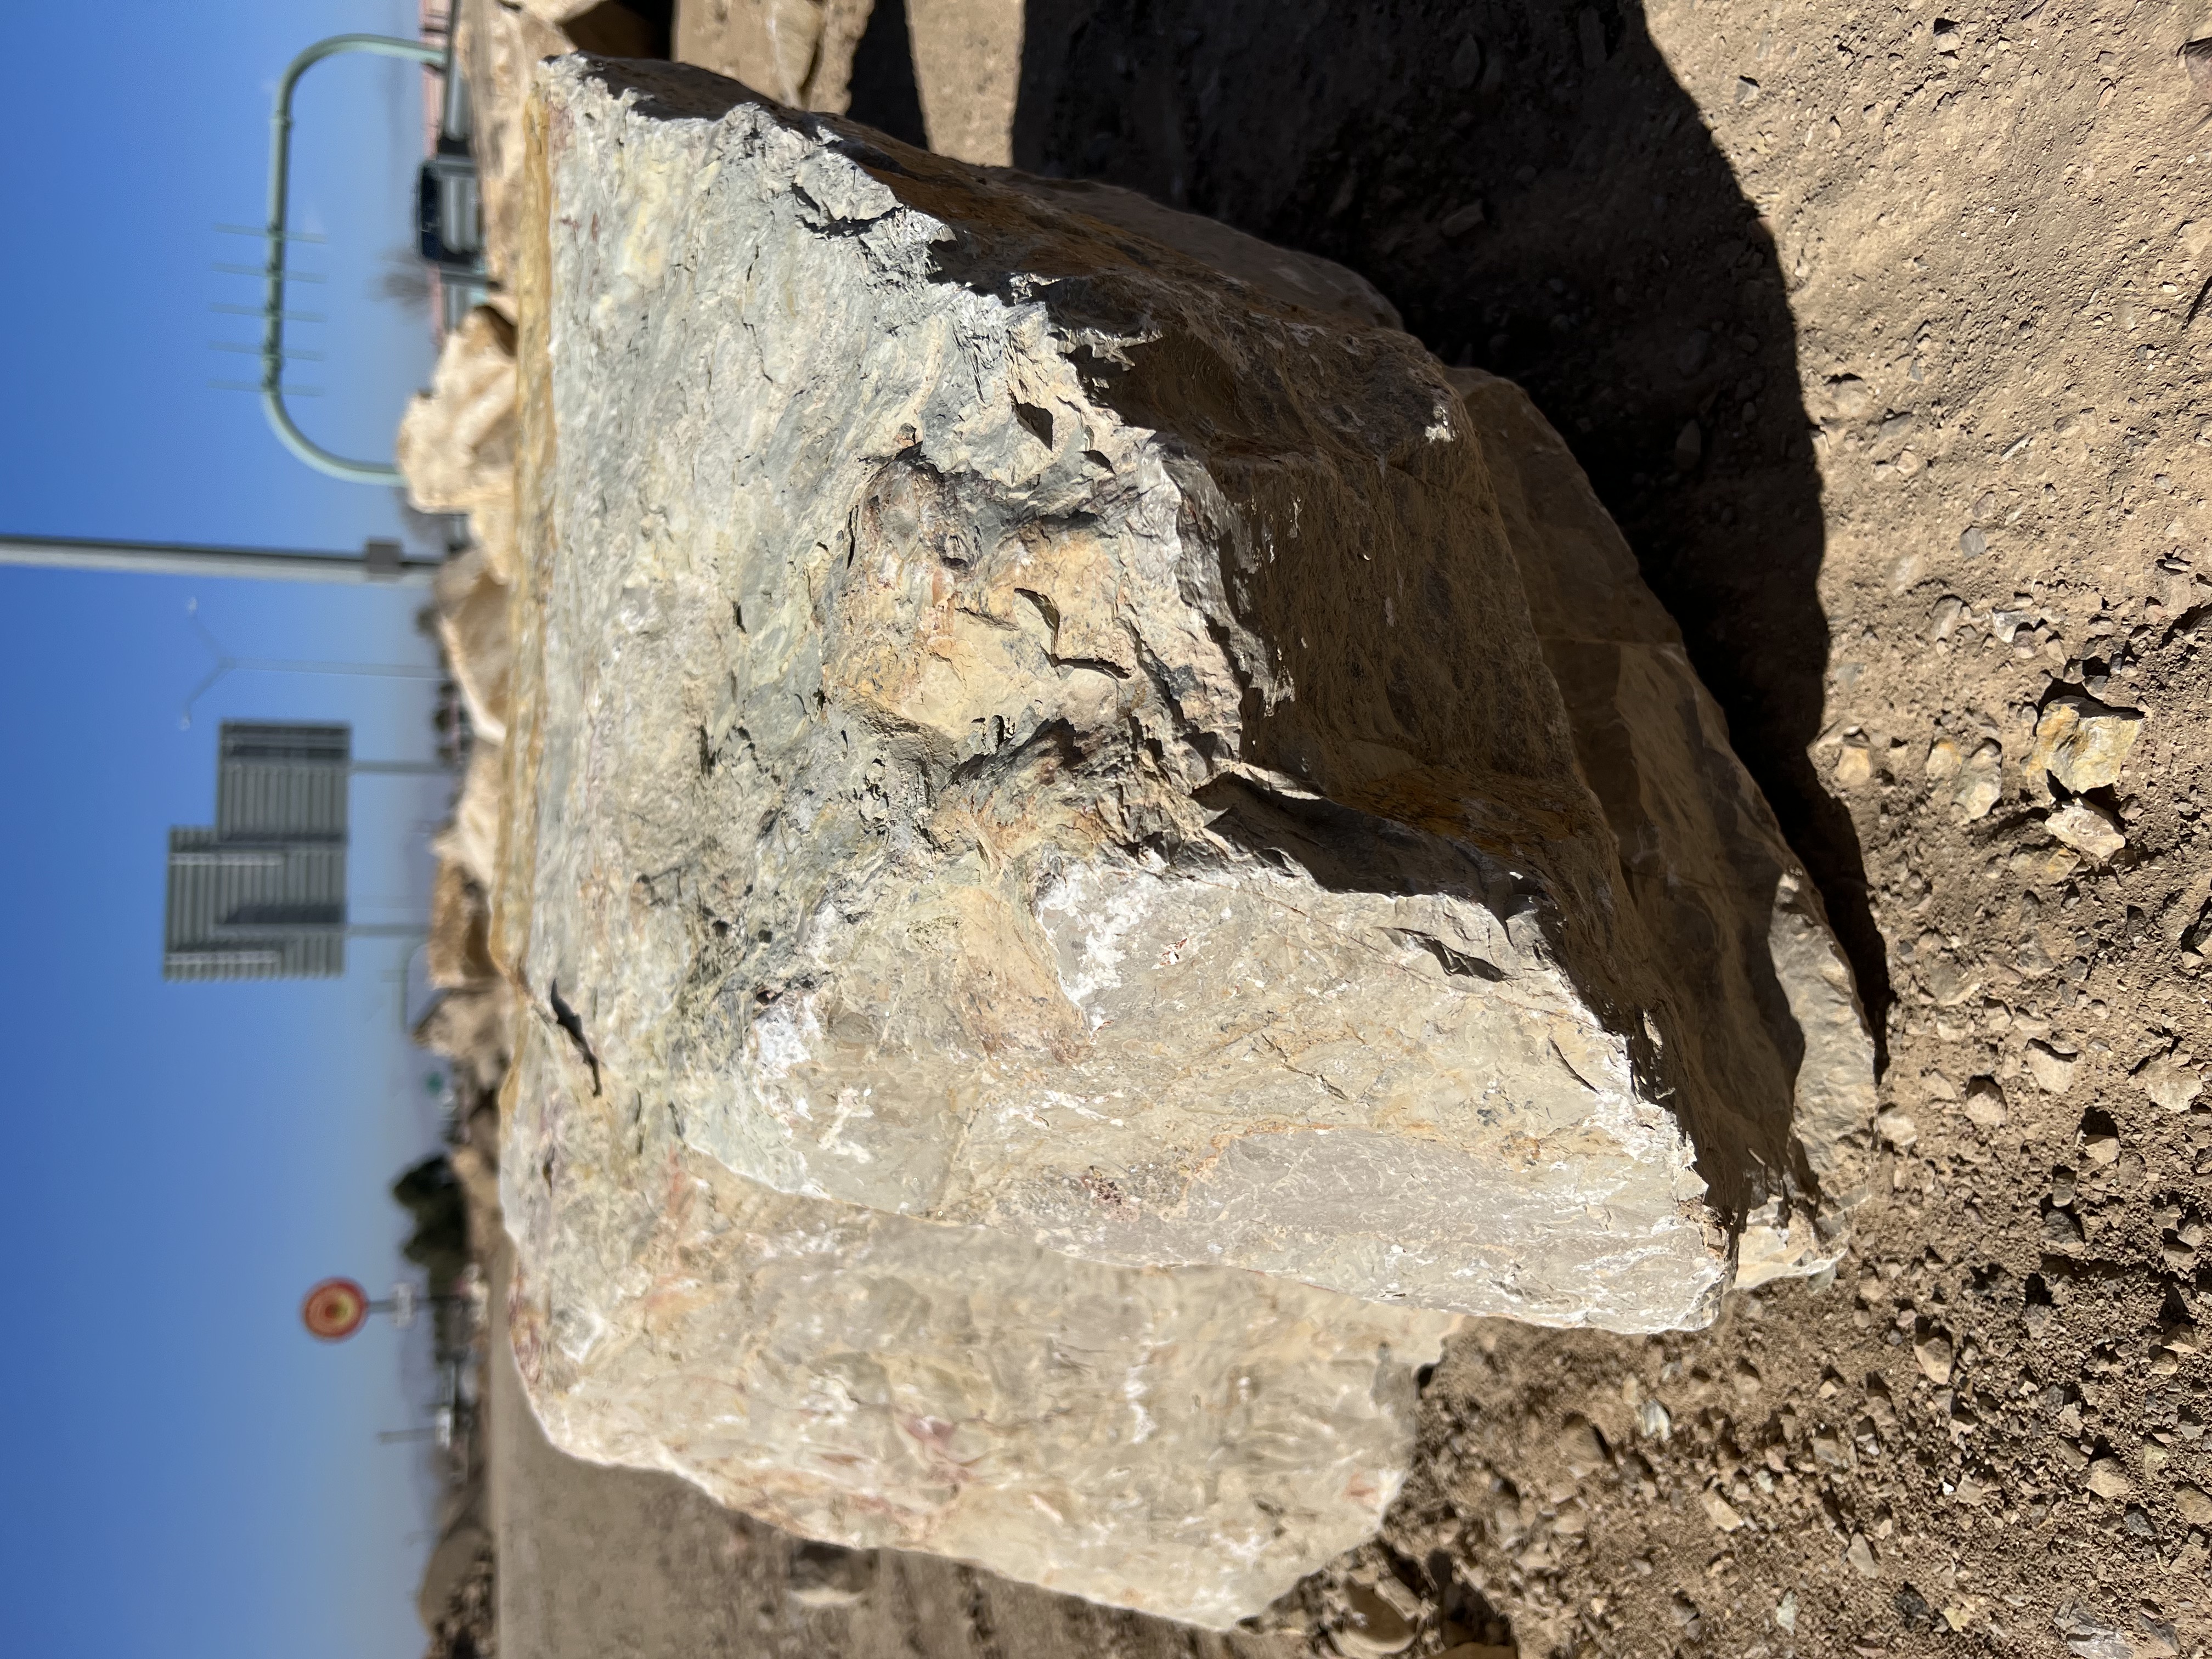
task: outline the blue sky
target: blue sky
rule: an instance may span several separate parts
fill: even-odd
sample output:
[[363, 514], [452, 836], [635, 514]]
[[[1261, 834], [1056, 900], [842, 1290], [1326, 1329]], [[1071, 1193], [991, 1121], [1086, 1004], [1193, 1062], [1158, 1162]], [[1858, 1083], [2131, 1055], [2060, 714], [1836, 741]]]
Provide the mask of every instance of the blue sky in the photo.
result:
[[[165, 829], [210, 820], [216, 726], [222, 717], [349, 720], [362, 757], [425, 759], [433, 747], [428, 678], [234, 672], [203, 697], [186, 731], [179, 706], [211, 665], [185, 603], [235, 655], [427, 667], [433, 656], [413, 624], [422, 592], [0, 569], [0, 608], [12, 635], [0, 659], [0, 933], [10, 1194], [0, 1209], [0, 1407], [10, 1425], [0, 1547], [7, 1650], [43, 1659], [396, 1658], [422, 1650], [412, 1602], [435, 1495], [420, 1447], [379, 1445], [376, 1431], [421, 1423], [430, 1382], [420, 1343], [378, 1323], [349, 1345], [318, 1346], [297, 1326], [301, 1291], [327, 1272], [388, 1285], [404, 1228], [384, 1188], [435, 1139], [429, 1060], [400, 1038], [395, 941], [354, 941], [343, 980], [258, 985], [165, 985], [158, 971]], [[212, 229], [262, 217], [273, 82], [299, 48], [335, 32], [414, 33], [412, 0], [112, 0], [96, 21], [70, 7], [17, 9], [10, 43], [29, 65], [3, 104], [7, 399], [0, 403], [0, 532], [349, 550], [402, 526], [391, 492], [320, 477], [279, 449], [251, 395], [205, 384], [254, 378], [254, 360], [208, 343], [253, 340], [252, 319], [208, 309], [258, 301], [254, 283], [209, 267], [258, 261], [258, 244]], [[374, 294], [379, 274], [407, 239], [408, 189], [420, 149], [420, 76], [410, 66], [353, 58], [311, 70], [300, 94], [294, 222], [330, 236], [297, 261], [328, 280], [295, 291], [293, 305], [329, 315], [295, 337], [329, 359], [299, 369], [326, 395], [296, 405], [310, 433], [342, 453], [385, 459], [404, 398], [429, 376], [428, 319]], [[353, 786], [356, 919], [418, 915], [428, 881], [425, 835], [447, 804], [435, 781], [360, 778]]]

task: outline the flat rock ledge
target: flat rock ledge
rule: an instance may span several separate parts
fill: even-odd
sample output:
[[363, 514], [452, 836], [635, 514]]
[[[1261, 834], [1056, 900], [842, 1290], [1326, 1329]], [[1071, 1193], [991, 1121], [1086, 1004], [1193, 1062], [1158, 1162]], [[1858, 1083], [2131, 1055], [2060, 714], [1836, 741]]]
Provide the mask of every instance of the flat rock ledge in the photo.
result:
[[1355, 276], [1151, 206], [933, 157], [698, 70], [567, 58], [542, 67], [527, 125], [520, 313], [521, 435], [503, 825], [491, 939], [520, 1008], [501, 1179], [520, 1260], [514, 1323], [526, 1386], [555, 1441], [580, 1455], [673, 1469], [739, 1508], [836, 1542], [940, 1550], [1054, 1588], [1217, 1627], [1252, 1613], [1376, 1526], [1411, 1454], [1415, 1376], [1463, 1313], [1645, 1332], [1705, 1323], [1727, 1284], [1817, 1270], [1839, 1255], [1872, 1105], [1871, 1043], [1820, 907], [1626, 550], [1554, 434], [1506, 382], [1446, 374]]

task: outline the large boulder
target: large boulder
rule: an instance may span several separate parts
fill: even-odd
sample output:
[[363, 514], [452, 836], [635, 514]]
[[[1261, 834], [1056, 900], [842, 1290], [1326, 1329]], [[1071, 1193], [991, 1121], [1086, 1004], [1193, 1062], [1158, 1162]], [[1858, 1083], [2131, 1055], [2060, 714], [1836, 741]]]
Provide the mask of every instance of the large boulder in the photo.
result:
[[[533, 1404], [571, 1450], [675, 1468], [739, 1505], [839, 1542], [921, 1544], [1079, 1592], [1213, 1624], [1252, 1610], [1372, 1519], [1411, 1444], [1407, 1376], [1461, 1311], [1644, 1332], [1703, 1322], [1734, 1268], [1806, 1271], [1832, 1257], [1849, 1111], [1868, 1097], [1866, 1034], [1814, 900], [1605, 517], [1526, 401], [1455, 386], [1413, 339], [1283, 284], [1086, 212], [1066, 188], [941, 161], [697, 72], [565, 60], [540, 71], [522, 261], [520, 550], [495, 947], [528, 1008], [501, 1169], [522, 1269], [515, 1316]], [[1285, 1414], [1267, 1426], [1220, 1412], [1250, 1389]], [[1137, 1428], [1115, 1400], [1191, 1399]], [[1559, 451], [1521, 466], [1517, 421]]]

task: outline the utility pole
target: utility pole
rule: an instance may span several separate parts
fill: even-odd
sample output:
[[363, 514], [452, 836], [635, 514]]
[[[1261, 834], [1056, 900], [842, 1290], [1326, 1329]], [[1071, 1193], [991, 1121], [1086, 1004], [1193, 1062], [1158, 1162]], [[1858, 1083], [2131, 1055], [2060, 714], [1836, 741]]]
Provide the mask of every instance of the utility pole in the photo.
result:
[[387, 583], [410, 586], [427, 585], [442, 560], [405, 557], [398, 541], [368, 539], [361, 554], [168, 543], [151, 543], [0, 535], [0, 564], [207, 577], [328, 582]]

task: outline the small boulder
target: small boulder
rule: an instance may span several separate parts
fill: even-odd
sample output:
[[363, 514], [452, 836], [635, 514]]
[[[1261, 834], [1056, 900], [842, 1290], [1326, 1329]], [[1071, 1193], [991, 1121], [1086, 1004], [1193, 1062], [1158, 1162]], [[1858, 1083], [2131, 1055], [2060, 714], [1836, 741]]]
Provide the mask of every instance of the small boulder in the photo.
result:
[[2075, 795], [2115, 784], [2145, 722], [2141, 711], [2109, 707], [2085, 695], [2064, 694], [2052, 699], [2041, 711], [2025, 769], [2029, 778], [2040, 779], [2046, 772]]

